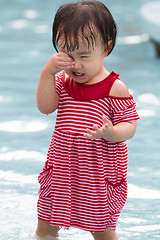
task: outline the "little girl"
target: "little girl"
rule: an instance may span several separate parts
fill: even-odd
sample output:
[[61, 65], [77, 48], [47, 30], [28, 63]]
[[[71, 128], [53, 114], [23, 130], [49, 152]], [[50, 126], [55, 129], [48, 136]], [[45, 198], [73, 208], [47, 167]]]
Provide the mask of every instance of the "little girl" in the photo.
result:
[[55, 128], [47, 156], [47, 160], [43, 169], [39, 176], [40, 187], [38, 205], [38, 225], [36, 233], [40, 239], [49, 236], [54, 238], [58, 237], [58, 230], [62, 227], [68, 228], [75, 227], [91, 232], [95, 240], [117, 240], [117, 236], [115, 231], [118, 218], [127, 198], [127, 153], [126, 140], [134, 136], [136, 129], [136, 122], [139, 118], [135, 108], [135, 102], [124, 83], [119, 79], [119, 75], [113, 71], [109, 73], [103, 65], [103, 61], [111, 52], [114, 47], [116, 39], [116, 24], [111, 14], [103, 3], [96, 1], [82, 1], [82, 2], [66, 4], [60, 7], [56, 14], [53, 25], [53, 44], [57, 52], [56, 54], [52, 55], [42, 70], [37, 91], [37, 104], [40, 111], [45, 114], [49, 114], [58, 109]]

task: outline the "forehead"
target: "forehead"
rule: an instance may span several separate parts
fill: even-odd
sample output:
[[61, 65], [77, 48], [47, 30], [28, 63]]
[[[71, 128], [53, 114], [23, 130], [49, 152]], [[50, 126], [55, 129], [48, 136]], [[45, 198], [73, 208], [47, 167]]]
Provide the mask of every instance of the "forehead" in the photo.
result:
[[83, 48], [86, 52], [86, 50], [90, 50], [94, 49], [97, 44], [101, 42], [101, 38], [99, 33], [98, 32], [95, 28], [95, 27], [91, 29], [91, 28], [86, 27], [83, 29], [79, 29], [76, 33], [70, 32], [66, 32], [62, 30], [60, 31], [58, 31], [57, 38], [57, 44], [59, 48], [60, 49], [67, 48], [67, 50], [68, 52], [73, 51], [76, 49]]

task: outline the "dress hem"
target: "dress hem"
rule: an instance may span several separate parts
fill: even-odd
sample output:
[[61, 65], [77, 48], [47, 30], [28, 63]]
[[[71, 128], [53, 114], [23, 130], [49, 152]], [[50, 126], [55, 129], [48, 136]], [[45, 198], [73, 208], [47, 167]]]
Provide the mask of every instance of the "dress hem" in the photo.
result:
[[104, 232], [106, 228], [108, 228], [112, 230], [116, 230], [116, 227], [112, 227], [108, 225], [106, 225], [106, 226], [102, 231], [102, 229], [98, 231], [97, 229], [95, 230], [91, 230], [81, 227], [75, 225], [71, 225], [68, 227], [67, 227], [63, 225], [55, 224], [51, 224], [50, 221], [45, 220], [39, 217], [38, 216], [38, 220], [40, 220], [48, 223], [52, 226], [55, 227], [53, 226], [58, 227], [61, 229], [68, 230], [71, 228], [74, 228], [89, 232], [95, 233], [96, 232]]

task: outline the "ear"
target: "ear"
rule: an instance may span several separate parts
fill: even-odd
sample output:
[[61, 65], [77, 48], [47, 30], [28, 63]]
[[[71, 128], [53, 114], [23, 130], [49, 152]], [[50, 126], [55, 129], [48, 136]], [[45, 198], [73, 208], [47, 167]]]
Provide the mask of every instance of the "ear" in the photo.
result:
[[105, 56], [106, 58], [109, 54], [111, 49], [112, 49], [112, 44], [113, 46], [112, 41], [111, 39], [108, 43], [108, 44], [105, 45]]

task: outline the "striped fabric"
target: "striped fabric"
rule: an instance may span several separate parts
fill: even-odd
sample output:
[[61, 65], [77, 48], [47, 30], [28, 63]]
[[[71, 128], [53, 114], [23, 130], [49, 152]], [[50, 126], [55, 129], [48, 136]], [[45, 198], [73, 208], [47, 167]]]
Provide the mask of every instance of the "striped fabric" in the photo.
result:
[[[94, 123], [101, 127], [103, 113], [112, 121], [114, 125], [122, 121], [138, 120], [139, 118], [135, 108], [135, 102], [132, 96], [125, 98], [116, 98], [108, 95], [96, 100], [96, 92], [94, 99], [86, 100], [80, 100], [76, 98], [76, 93], [79, 89], [74, 88], [73, 95], [68, 93], [67, 88], [64, 83], [64, 73], [62, 72], [56, 77], [56, 90], [60, 97], [56, 124], [53, 136], [48, 151], [47, 160], [43, 169], [38, 178], [40, 185], [38, 205], [38, 218], [44, 221], [50, 222], [51, 225], [62, 226], [68, 229], [70, 226], [79, 228], [88, 231], [104, 231], [107, 226], [111, 229], [116, 229], [116, 223], [127, 198], [127, 147], [125, 141], [119, 142], [110, 142], [104, 139], [96, 139], [92, 140], [85, 138], [83, 134], [86, 132], [86, 128], [93, 129]], [[92, 85], [88, 90], [91, 91]]]

